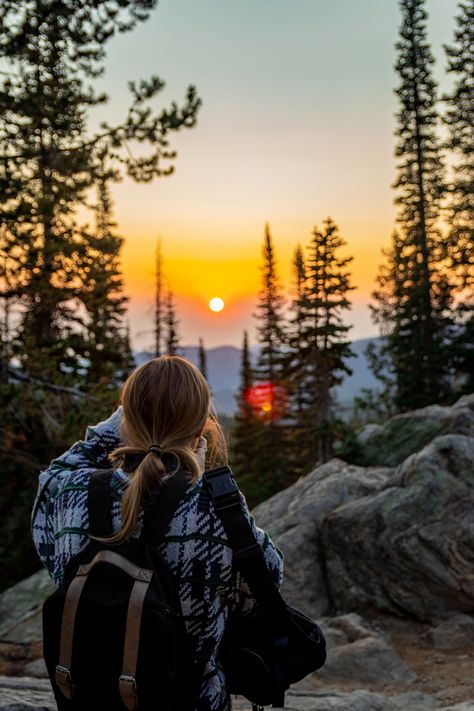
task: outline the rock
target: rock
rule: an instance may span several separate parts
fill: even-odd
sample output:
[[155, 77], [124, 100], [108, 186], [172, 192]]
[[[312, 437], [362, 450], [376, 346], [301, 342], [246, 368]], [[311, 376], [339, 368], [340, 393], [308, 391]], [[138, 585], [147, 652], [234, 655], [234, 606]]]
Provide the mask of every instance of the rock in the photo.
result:
[[364, 469], [335, 458], [320, 466], [285, 490], [275, 495], [255, 508], [253, 512], [259, 525], [265, 528], [284, 554], [285, 570], [283, 592], [289, 601], [307, 614], [316, 618], [330, 610], [331, 604], [328, 594], [324, 565], [324, 554], [320, 544], [320, 527], [325, 516], [343, 503], [362, 497], [379, 490], [388, 480], [393, 470], [382, 467]]
[[42, 605], [27, 613], [21, 618], [12, 620], [9, 625], [4, 625], [1, 634], [2, 640], [6, 640], [10, 642], [21, 643], [40, 643], [42, 640]]
[[366, 466], [381, 465], [394, 467], [402, 462], [411, 454], [421, 449], [436, 437], [442, 434], [460, 434], [474, 437], [474, 394], [469, 394], [461, 397], [454, 405], [445, 407], [435, 404], [409, 412], [393, 416], [382, 425], [374, 427], [371, 422], [357, 433], [359, 440], [363, 446], [363, 455], [359, 463]]
[[[42, 570], [9, 588], [0, 594], [0, 638], [12, 641], [28, 641], [36, 640], [39, 632], [41, 637], [41, 620], [38, 616], [38, 610], [44, 601], [55, 588], [46, 570]], [[22, 626], [16, 631], [17, 626]]]
[[392, 477], [377, 491], [346, 502], [326, 514], [320, 532], [319, 552], [324, 551], [325, 566], [329, 596], [339, 611], [361, 610], [370, 607], [391, 613], [412, 615], [423, 621], [437, 622], [451, 614], [469, 612], [474, 609], [474, 521], [472, 515], [474, 504], [474, 438], [463, 435], [444, 435], [436, 438], [419, 452], [410, 456], [396, 470]]
[[48, 673], [45, 662], [43, 658], [39, 658], [25, 665], [24, 670], [25, 675], [29, 677], [42, 678], [48, 678]]
[[390, 701], [394, 704], [396, 708], [402, 711], [433, 711], [440, 707], [440, 702], [433, 696], [417, 691], [410, 691], [390, 697]]
[[[399, 711], [399, 707], [395, 706], [390, 700], [380, 695], [363, 690], [359, 690], [351, 693], [344, 693], [331, 690], [326, 690], [318, 692], [287, 692], [285, 700], [285, 711]], [[235, 702], [233, 699], [233, 708], [237, 711], [248, 711], [250, 707], [249, 702], [239, 696]]]
[[368, 423], [357, 432], [357, 437], [360, 443], [364, 445], [377, 433], [382, 432], [383, 426], [379, 424], [373, 423]]
[[[369, 627], [359, 615], [349, 614], [331, 619], [324, 627], [328, 645], [328, 655], [324, 667], [317, 672], [317, 676], [325, 681], [350, 681], [380, 685], [396, 682], [403, 682], [410, 683], [416, 679], [416, 675], [410, 667], [403, 662], [391, 644], [382, 633]], [[334, 644], [334, 630], [339, 636], [338, 642]], [[341, 635], [343, 639], [341, 644]]]
[[431, 644], [437, 649], [454, 649], [469, 646], [474, 646], [474, 618], [468, 615], [454, 615], [430, 630], [423, 638]]
[[42, 680], [26, 677], [0, 677], [0, 711], [56, 711], [56, 706], [53, 693], [50, 686], [49, 681]]
[[474, 711], [474, 700], [472, 701], [467, 701], [451, 706], [447, 707], [443, 707], [443, 711]]

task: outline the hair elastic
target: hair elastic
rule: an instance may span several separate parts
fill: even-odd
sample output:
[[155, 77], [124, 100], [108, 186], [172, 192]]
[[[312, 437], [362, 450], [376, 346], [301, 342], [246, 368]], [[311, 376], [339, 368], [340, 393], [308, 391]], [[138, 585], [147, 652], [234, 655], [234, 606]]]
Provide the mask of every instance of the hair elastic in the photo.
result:
[[149, 447], [147, 451], [149, 453], [153, 452], [158, 454], [161, 455], [162, 451], [162, 449], [161, 444], [157, 443], [152, 443]]

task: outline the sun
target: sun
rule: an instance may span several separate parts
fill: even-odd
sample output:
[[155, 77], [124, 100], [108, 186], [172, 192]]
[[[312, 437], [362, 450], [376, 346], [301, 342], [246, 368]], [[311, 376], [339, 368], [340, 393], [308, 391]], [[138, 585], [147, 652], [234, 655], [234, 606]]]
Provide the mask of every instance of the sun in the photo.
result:
[[214, 312], [220, 312], [224, 307], [224, 302], [222, 298], [218, 297], [213, 297], [209, 302], [209, 308]]

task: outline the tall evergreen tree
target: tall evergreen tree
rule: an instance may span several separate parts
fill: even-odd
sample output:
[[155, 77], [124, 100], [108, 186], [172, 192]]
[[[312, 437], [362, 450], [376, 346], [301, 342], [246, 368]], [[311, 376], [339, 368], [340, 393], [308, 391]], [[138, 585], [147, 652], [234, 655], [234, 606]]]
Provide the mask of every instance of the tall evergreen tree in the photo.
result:
[[263, 403], [261, 417], [265, 419], [265, 427], [261, 428], [258, 446], [258, 458], [259, 476], [262, 483], [262, 490], [266, 488], [268, 496], [288, 484], [285, 432], [281, 420], [279, 401], [282, 393], [284, 370], [284, 355], [285, 339], [283, 309], [284, 299], [278, 279], [273, 244], [268, 223], [265, 227], [264, 242], [262, 250], [263, 263], [262, 270], [262, 283], [255, 316], [257, 320], [257, 332], [260, 349], [255, 372], [255, 379], [267, 388], [267, 402]]
[[169, 289], [167, 293], [166, 304], [166, 354], [172, 356], [178, 354], [179, 344], [178, 329], [178, 319], [177, 319], [174, 301], [174, 293]]
[[450, 186], [450, 199], [448, 209], [450, 225], [449, 245], [451, 262], [450, 268], [455, 269], [459, 288], [464, 289], [472, 288], [474, 281], [474, 269], [472, 257], [474, 249], [474, 24], [474, 0], [459, 3], [459, 14], [456, 18], [457, 25], [453, 45], [445, 47], [448, 60], [447, 71], [453, 75], [455, 82], [451, 93], [443, 98], [448, 105], [444, 119], [449, 128], [449, 136], [447, 147], [453, 151], [454, 159], [453, 177]]
[[474, 391], [474, 350], [472, 346], [474, 329], [474, 262], [473, 258], [474, 250], [474, 0], [459, 3], [459, 13], [456, 18], [457, 25], [453, 45], [445, 47], [448, 59], [448, 72], [452, 74], [455, 80], [451, 93], [444, 97], [447, 107], [445, 121], [449, 129], [448, 148], [452, 151], [454, 167], [449, 187], [448, 217], [450, 228], [448, 236], [448, 267], [455, 280], [457, 294], [456, 313], [458, 329], [453, 342], [453, 355], [456, 374], [461, 383], [461, 391], [468, 392]]
[[277, 382], [281, 376], [282, 370], [282, 352], [285, 339], [283, 311], [284, 299], [278, 279], [273, 244], [268, 223], [265, 227], [264, 243], [262, 250], [263, 263], [262, 270], [262, 286], [260, 291], [256, 314], [258, 339], [260, 348], [256, 371], [259, 379], [271, 382]]
[[[182, 109], [175, 106], [156, 115], [147, 104], [162, 88], [164, 83], [156, 77], [138, 84], [131, 83], [132, 103], [124, 121], [114, 126], [103, 124], [99, 133], [92, 135], [87, 132], [88, 110], [107, 101], [104, 94], [96, 95], [86, 83], [103, 73], [104, 45], [115, 32], [129, 30], [145, 19], [155, 0], [86, 0], [79, 5], [63, 0], [52, 3], [41, 0], [5, 0], [0, 7], [0, 52], [7, 70], [0, 87], [0, 222], [18, 248], [17, 259], [24, 277], [21, 288], [6, 293], [5, 298], [15, 296], [24, 308], [16, 340], [17, 354], [29, 371], [60, 380], [81, 368], [76, 313], [70, 306], [80, 290], [76, 273], [85, 249], [82, 229], [77, 222], [77, 209], [86, 205], [87, 193], [96, 178], [97, 155], [109, 147], [111, 157], [135, 180], [146, 181], [171, 171], [167, 159], [174, 156], [169, 152], [167, 134], [181, 127], [194, 124], [198, 102], [192, 87]], [[135, 160], [129, 144], [135, 140], [150, 147], [149, 154]]]
[[4, 226], [0, 226], [0, 293], [4, 295], [0, 305], [1, 310], [0, 321], [0, 376], [2, 380], [7, 377], [7, 367], [12, 357], [12, 328], [14, 301], [14, 292], [18, 285], [19, 273], [19, 268], [18, 261], [15, 257], [15, 246], [10, 233], [6, 230]]
[[104, 163], [103, 169], [96, 179], [97, 196], [96, 213], [96, 228], [94, 234], [88, 235], [85, 254], [81, 261], [82, 270], [81, 277], [82, 285], [81, 300], [86, 310], [84, 339], [85, 343], [84, 355], [89, 361], [87, 382], [102, 387], [107, 384], [122, 382], [133, 366], [133, 362], [128, 335], [123, 322], [128, 299], [123, 293], [123, 283], [119, 260], [123, 239], [115, 233], [115, 225], [112, 215], [112, 202], [109, 185], [109, 179], [103, 155]]
[[313, 443], [307, 438], [307, 431], [308, 423], [306, 410], [310, 403], [307, 387], [308, 371], [307, 353], [303, 348], [303, 340], [307, 315], [305, 311], [307, 288], [307, 278], [303, 249], [298, 245], [294, 253], [292, 265], [293, 289], [289, 322], [287, 332], [287, 348], [284, 356], [285, 382], [288, 390], [289, 402], [288, 421], [291, 434], [288, 441], [288, 456], [291, 469], [294, 475], [307, 473], [311, 464], [315, 459]]
[[422, 406], [447, 397], [450, 388], [451, 368], [446, 345], [452, 335], [452, 297], [449, 276], [443, 266], [446, 255], [446, 246], [436, 225], [440, 212], [440, 203], [445, 191], [444, 169], [436, 130], [438, 119], [436, 104], [436, 84], [432, 77], [431, 67], [434, 61], [426, 37], [426, 21], [425, 0], [401, 0], [400, 5], [403, 16], [399, 40], [396, 45], [398, 53], [396, 68], [401, 80], [396, 92], [399, 102], [396, 155], [398, 159], [398, 177], [394, 185], [397, 195], [399, 229], [397, 233], [400, 243], [396, 248], [398, 258], [403, 265], [403, 281], [392, 267], [388, 271], [393, 277], [392, 282], [386, 282], [386, 287], [392, 294], [392, 308], [388, 308], [386, 294], [380, 302], [375, 291], [376, 304], [372, 307], [377, 320], [385, 322], [384, 331], [389, 334], [387, 345], [391, 355], [396, 381], [396, 406], [401, 410]]
[[[107, 332], [105, 348], [111, 347], [112, 331], [119, 337], [118, 319], [123, 305], [118, 267], [119, 241], [110, 223], [110, 206], [106, 208], [108, 184], [125, 172], [139, 182], [172, 172], [173, 155], [167, 142], [172, 131], [195, 124], [199, 100], [191, 87], [181, 108], [173, 103], [170, 109], [157, 112], [149, 104], [164, 85], [157, 77], [129, 86], [133, 98], [124, 120], [114, 125], [102, 124], [98, 133], [87, 131], [89, 110], [106, 102], [107, 96], [95, 93], [88, 85], [103, 72], [104, 46], [114, 33], [127, 31], [146, 18], [156, 0], [84, 0], [77, 4], [68, 0], [3, 0], [0, 4], [0, 56], [3, 60], [0, 81], [0, 296], [3, 306], [2, 356], [10, 360], [14, 354], [15, 378], [9, 373], [13, 361], [1, 369], [8, 374], [0, 384], [0, 449], [3, 477], [0, 494], [0, 514], [6, 521], [6, 534], [0, 542], [1, 586], [37, 570], [38, 562], [27, 526], [39, 470], [84, 431], [85, 425], [108, 414], [118, 393], [107, 388], [83, 394], [84, 356], [96, 358], [99, 344], [91, 329], [91, 314], [100, 312], [101, 326]], [[100, 188], [103, 153], [107, 153], [111, 163], [98, 213], [89, 203], [96, 185]], [[90, 261], [101, 245], [107, 252], [102, 264], [109, 272], [105, 278]], [[87, 212], [98, 215], [96, 231], [80, 223]], [[122, 333], [119, 344], [113, 344], [116, 353], [130, 350]], [[134, 143], [140, 144], [140, 158], [133, 157]], [[88, 388], [92, 389], [93, 369], [89, 369]]]
[[161, 241], [157, 240], [155, 259], [155, 292], [154, 315], [155, 356], [158, 357], [161, 355], [161, 346], [163, 333], [163, 326], [162, 322], [163, 318], [162, 287], [162, 278], [163, 280]]
[[204, 377], [207, 379], [207, 362], [206, 351], [204, 345], [203, 339], [199, 338], [198, 354], [199, 362], [199, 368]]
[[259, 464], [260, 459], [258, 449], [260, 439], [264, 426], [255, 414], [250, 401], [250, 396], [254, 381], [254, 377], [250, 359], [247, 331], [244, 330], [241, 355], [240, 380], [239, 391], [237, 397], [237, 409], [231, 433], [231, 461], [233, 470], [251, 508], [269, 495], [268, 483], [263, 479]]
[[301, 352], [300, 347], [303, 339], [305, 314], [303, 308], [306, 296], [307, 282], [303, 251], [299, 244], [295, 251], [292, 265], [293, 269], [294, 297], [292, 303], [292, 309], [293, 315], [290, 321], [292, 328], [289, 334], [288, 341], [290, 346], [289, 355], [290, 360], [289, 365], [290, 375], [289, 379], [293, 386], [292, 398], [292, 402], [297, 419], [300, 419], [303, 412], [305, 399], [304, 395], [305, 375], [305, 368], [306, 364], [300, 360]]
[[[382, 254], [387, 261], [380, 266], [376, 281], [377, 285], [372, 294], [376, 304], [369, 304], [373, 322], [380, 328], [380, 336], [376, 343], [371, 340], [365, 350], [365, 356], [372, 371], [378, 382], [378, 389], [363, 389], [361, 395], [354, 400], [357, 411], [362, 411], [373, 420], [384, 421], [398, 411], [397, 398], [397, 384], [396, 373], [409, 369], [410, 364], [404, 359], [412, 353], [405, 343], [403, 331], [391, 331], [394, 314], [398, 316], [400, 323], [409, 322], [410, 313], [403, 310], [410, 304], [409, 294], [410, 284], [407, 279], [411, 263], [411, 256], [405, 249], [399, 234], [393, 231], [390, 249], [382, 248]], [[412, 333], [408, 330], [405, 335], [409, 339]]]
[[342, 383], [344, 374], [353, 374], [346, 360], [354, 355], [346, 336], [351, 327], [343, 323], [343, 315], [351, 306], [347, 296], [349, 291], [356, 288], [350, 284], [350, 273], [346, 268], [353, 258], [339, 256], [340, 249], [346, 245], [334, 222], [328, 217], [323, 232], [314, 227], [306, 261], [307, 284], [298, 307], [301, 322], [299, 359], [305, 369], [304, 385], [306, 398], [303, 406], [307, 424], [306, 428], [307, 440], [312, 446], [312, 461], [327, 461], [333, 454], [333, 446], [338, 427], [335, 411], [334, 387]]

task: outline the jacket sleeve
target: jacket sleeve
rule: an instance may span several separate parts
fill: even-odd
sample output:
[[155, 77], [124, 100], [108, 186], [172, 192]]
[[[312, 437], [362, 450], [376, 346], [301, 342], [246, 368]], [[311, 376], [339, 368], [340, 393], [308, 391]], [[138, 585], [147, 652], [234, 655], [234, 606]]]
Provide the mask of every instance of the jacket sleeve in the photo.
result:
[[92, 472], [98, 469], [111, 467], [108, 456], [120, 443], [119, 427], [121, 416], [121, 406], [108, 419], [87, 428], [84, 439], [73, 444], [71, 448], [54, 460], [50, 464], [39, 476], [39, 482], [31, 519], [33, 541], [42, 562], [56, 582], [60, 582], [64, 566], [80, 545], [84, 542], [88, 525], [87, 496], [88, 480]]
[[[241, 494], [242, 505], [246, 516], [251, 525], [253, 533], [263, 550], [266, 564], [276, 584], [279, 590], [283, 582], [283, 555], [265, 531], [257, 526], [254, 518], [251, 514], [245, 501], [245, 497]], [[234, 592], [231, 608], [243, 615], [249, 613], [255, 605], [255, 599], [244, 577], [237, 571], [234, 576]]]

